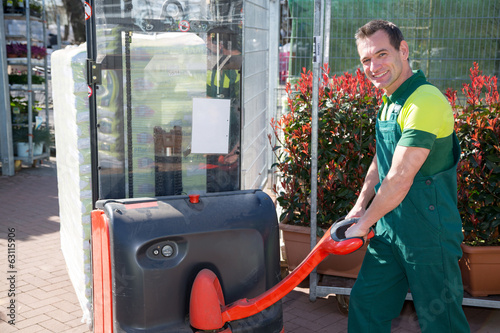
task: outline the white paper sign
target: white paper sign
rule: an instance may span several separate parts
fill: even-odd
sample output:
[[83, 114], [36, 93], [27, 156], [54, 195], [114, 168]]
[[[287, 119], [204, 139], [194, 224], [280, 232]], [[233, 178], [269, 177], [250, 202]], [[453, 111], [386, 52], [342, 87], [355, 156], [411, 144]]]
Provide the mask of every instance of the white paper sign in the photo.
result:
[[192, 128], [192, 134], [191, 153], [208, 154], [228, 154], [229, 138], [230, 100], [227, 99], [193, 98]]

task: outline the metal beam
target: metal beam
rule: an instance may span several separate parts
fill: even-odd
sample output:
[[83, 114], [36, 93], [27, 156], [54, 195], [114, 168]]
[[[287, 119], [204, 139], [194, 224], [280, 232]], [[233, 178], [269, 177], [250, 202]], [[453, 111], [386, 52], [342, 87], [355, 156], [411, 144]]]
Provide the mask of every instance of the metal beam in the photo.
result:
[[8, 83], [6, 46], [5, 29], [3, 6], [0, 6], [0, 27], [3, 27], [0, 30], [0, 90], [1, 88], [0, 97], [0, 153], [2, 164], [2, 175], [11, 176], [15, 174], [13, 149], [12, 138], [12, 124], [10, 104], [10, 92]]
[[[313, 40], [313, 75], [312, 98], [312, 110], [311, 133], [311, 217], [311, 221], [310, 225], [311, 229], [311, 250], [316, 244], [317, 216], [317, 199], [318, 149], [318, 115], [319, 87], [320, 69], [322, 58], [322, 53], [321, 49], [322, 41], [321, 22], [323, 17], [322, 12], [322, 0], [314, 0], [314, 17]], [[316, 298], [317, 276], [316, 269], [314, 269], [310, 275], [310, 300], [314, 301]]]
[[[279, 47], [280, 17], [280, 2], [277, 0], [271, 0], [269, 3], [269, 14], [268, 18], [269, 26], [269, 55], [268, 53], [269, 61], [268, 76], [269, 80], [268, 95], [268, 103], [266, 124], [267, 134], [272, 134], [271, 128], [269, 125], [272, 118], [277, 119], [277, 99], [276, 92], [278, 87], [279, 75]], [[269, 145], [267, 145], [267, 152], [266, 156], [267, 160], [267, 170], [271, 170], [271, 165], [274, 163], [273, 152]]]

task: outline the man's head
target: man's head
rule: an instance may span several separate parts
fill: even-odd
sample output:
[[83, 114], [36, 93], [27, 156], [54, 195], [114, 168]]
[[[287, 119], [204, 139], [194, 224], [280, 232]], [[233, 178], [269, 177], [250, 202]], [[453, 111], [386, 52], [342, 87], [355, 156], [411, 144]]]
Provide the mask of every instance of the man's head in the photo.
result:
[[394, 23], [382, 20], [374, 20], [367, 23], [363, 26], [359, 28], [355, 35], [356, 41], [358, 45], [360, 40], [367, 38], [371, 36], [378, 31], [382, 30], [386, 33], [389, 38], [390, 44], [398, 51], [401, 43], [404, 39], [403, 35], [401, 31]]
[[207, 36], [207, 42], [210, 49], [215, 52], [217, 48], [217, 43], [219, 43], [219, 50], [223, 51], [224, 54], [228, 54], [241, 53], [241, 35], [237, 34], [239, 33], [228, 29], [215, 28], [208, 31]]
[[408, 45], [404, 39], [402, 34], [398, 27], [392, 23], [386, 21], [377, 20], [366, 23], [363, 27], [359, 28], [355, 36], [359, 55], [364, 71], [367, 76], [377, 88], [383, 89], [389, 96], [405, 81], [413, 74], [408, 62], [409, 54], [409, 50]]

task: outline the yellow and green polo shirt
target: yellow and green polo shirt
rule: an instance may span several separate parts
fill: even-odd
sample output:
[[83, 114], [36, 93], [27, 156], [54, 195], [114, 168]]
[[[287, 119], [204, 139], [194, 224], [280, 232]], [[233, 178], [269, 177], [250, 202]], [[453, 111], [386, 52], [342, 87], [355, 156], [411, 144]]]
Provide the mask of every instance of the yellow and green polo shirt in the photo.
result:
[[414, 71], [414, 75], [407, 80], [390, 96], [383, 95], [383, 104], [379, 113], [379, 121], [388, 120], [394, 108], [396, 100], [403, 105], [397, 118], [397, 122], [401, 129], [402, 135], [398, 143], [400, 146], [425, 148], [430, 150], [430, 154], [421, 168], [420, 172], [425, 176], [433, 175], [448, 169], [454, 165], [453, 148], [454, 118], [452, 109], [446, 97], [434, 86], [430, 84], [426, 84], [420, 85], [402, 104], [401, 97], [406, 90], [411, 88], [412, 85], [420, 84], [426, 78], [421, 70]]

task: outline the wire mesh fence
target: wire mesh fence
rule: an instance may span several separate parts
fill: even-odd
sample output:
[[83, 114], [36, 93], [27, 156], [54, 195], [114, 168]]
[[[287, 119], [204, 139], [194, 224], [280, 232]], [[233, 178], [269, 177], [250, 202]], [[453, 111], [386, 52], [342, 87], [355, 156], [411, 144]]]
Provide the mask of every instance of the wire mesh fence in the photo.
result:
[[[469, 68], [477, 61], [484, 74], [500, 76], [500, 2], [496, 0], [465, 0], [461, 1], [451, 0], [342, 0], [331, 2], [329, 51], [329, 64], [332, 74], [354, 73], [360, 65], [354, 38], [357, 29], [372, 19], [383, 19], [391, 21], [400, 27], [410, 47], [411, 68], [423, 70], [430, 82], [442, 90], [448, 88], [461, 89], [463, 83], [468, 82]], [[281, 68], [280, 77], [281, 83], [298, 77], [303, 68], [312, 69], [312, 46], [314, 11], [313, 0], [289, 0], [282, 2], [282, 16], [280, 64]]]

